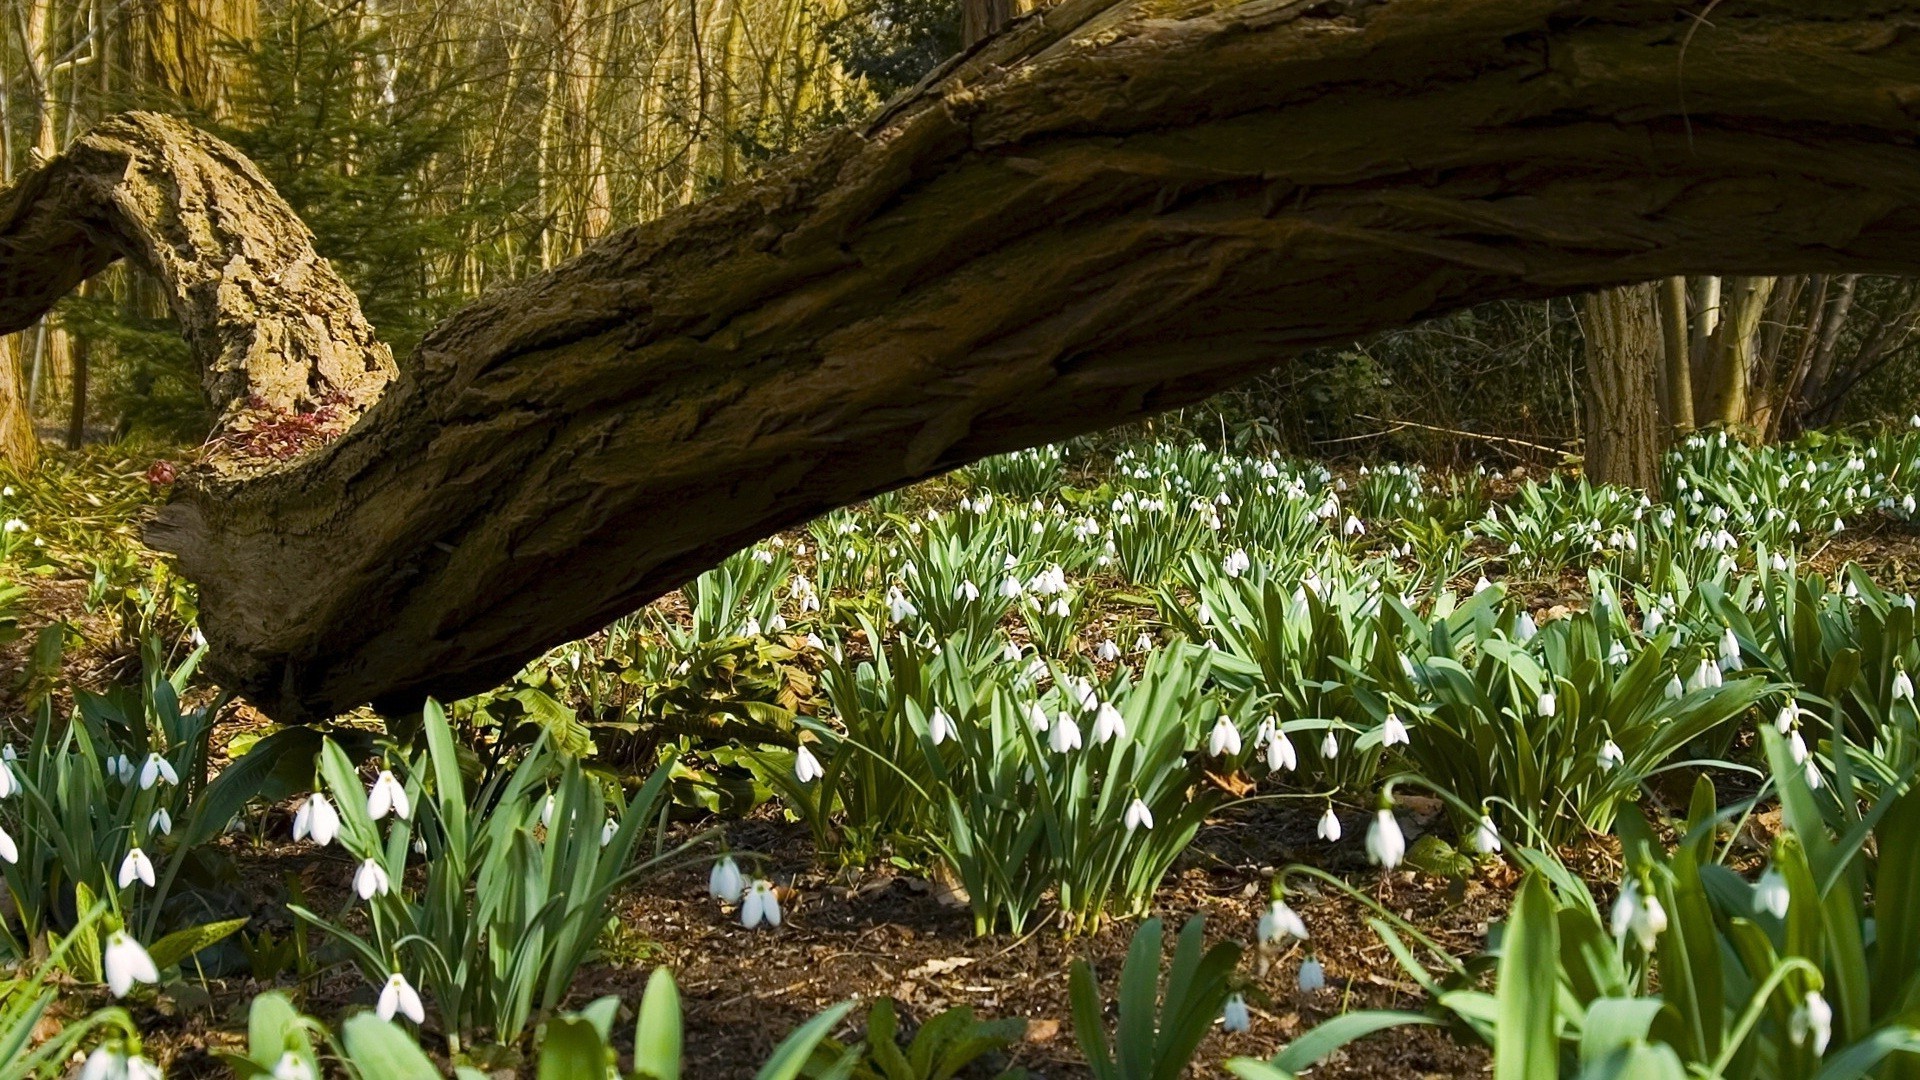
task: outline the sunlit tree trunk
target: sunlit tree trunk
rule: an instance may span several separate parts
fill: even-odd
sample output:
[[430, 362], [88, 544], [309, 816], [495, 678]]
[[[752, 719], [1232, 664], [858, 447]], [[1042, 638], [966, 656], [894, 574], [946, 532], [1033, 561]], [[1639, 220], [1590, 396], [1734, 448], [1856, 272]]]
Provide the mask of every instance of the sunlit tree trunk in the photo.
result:
[[1687, 279], [1680, 275], [1661, 280], [1658, 295], [1663, 347], [1662, 382], [1663, 419], [1674, 435], [1683, 436], [1695, 429], [1694, 397], [1689, 329]]
[[1648, 490], [1657, 488], [1665, 438], [1658, 407], [1660, 371], [1664, 354], [1656, 284], [1648, 283], [1605, 290], [1587, 295], [1583, 301], [1581, 326], [1585, 339], [1587, 401], [1585, 472], [1592, 480]]
[[1731, 429], [1748, 429], [1751, 423], [1752, 385], [1756, 364], [1757, 334], [1776, 279], [1771, 277], [1730, 277], [1723, 282], [1720, 296], [1721, 316], [1713, 334], [1709, 350], [1707, 396], [1709, 420]]
[[21, 470], [31, 468], [37, 458], [38, 444], [31, 417], [26, 408], [26, 397], [23, 386], [23, 373], [13, 345], [20, 339], [18, 335], [0, 335], [0, 460]]

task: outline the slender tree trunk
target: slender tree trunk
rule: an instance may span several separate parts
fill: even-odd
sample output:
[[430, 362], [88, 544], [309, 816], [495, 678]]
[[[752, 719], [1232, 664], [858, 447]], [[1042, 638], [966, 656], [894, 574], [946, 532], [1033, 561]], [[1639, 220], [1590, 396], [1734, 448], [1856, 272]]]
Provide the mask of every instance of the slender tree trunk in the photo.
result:
[[1593, 480], [1647, 490], [1657, 489], [1665, 441], [1658, 411], [1659, 375], [1664, 355], [1656, 284], [1649, 283], [1605, 290], [1587, 295], [1582, 303], [1582, 329], [1585, 337], [1587, 421], [1585, 471]]
[[38, 456], [38, 443], [27, 407], [23, 384], [23, 372], [13, 345], [20, 337], [13, 335], [0, 335], [0, 460], [20, 471], [31, 469]]
[[1751, 423], [1752, 387], [1757, 347], [1757, 333], [1776, 279], [1772, 277], [1741, 276], [1728, 278], [1723, 284], [1721, 296], [1722, 315], [1710, 348], [1710, 381], [1708, 387], [1709, 415], [1713, 421], [1727, 428], [1747, 429]]
[[1687, 279], [1683, 276], [1670, 276], [1660, 282], [1659, 299], [1663, 346], [1663, 387], [1666, 423], [1675, 435], [1684, 437], [1695, 429], [1694, 397], [1688, 315], [1688, 296]]
[[66, 442], [68, 449], [77, 450], [84, 444], [89, 392], [89, 344], [85, 337], [76, 335], [72, 352], [73, 368], [71, 386], [71, 403]]
[[[1564, 0], [1334, 0], [1281, 6], [1188, 0], [1069, 0], [980, 43], [860, 129], [831, 129], [760, 179], [606, 239], [574, 260], [460, 311], [426, 336], [400, 375], [298, 221], [238, 152], [178, 123], [136, 113], [105, 124], [0, 198], [0, 332], [28, 325], [82, 279], [127, 256], [164, 282], [221, 423], [147, 535], [198, 585], [211, 672], [281, 720], [321, 717], [370, 699], [396, 709], [490, 687], [554, 644], [589, 633], [771, 531], [993, 453], [1067, 437], [1199, 400], [1296, 354], [1496, 299], [1533, 299], [1711, 270], [1744, 275], [1826, 272], [1920, 274], [1920, 164], [1899, 90], [1920, 66], [1920, 36], [1880, 33], [1891, 20], [1920, 22], [1920, 0], [1886, 0], [1865, 15], [1785, 0], [1742, 0], [1701, 29], [1669, 5], [1589, 0], [1572, 19]], [[1673, 93], [1685, 41], [1686, 97]]]

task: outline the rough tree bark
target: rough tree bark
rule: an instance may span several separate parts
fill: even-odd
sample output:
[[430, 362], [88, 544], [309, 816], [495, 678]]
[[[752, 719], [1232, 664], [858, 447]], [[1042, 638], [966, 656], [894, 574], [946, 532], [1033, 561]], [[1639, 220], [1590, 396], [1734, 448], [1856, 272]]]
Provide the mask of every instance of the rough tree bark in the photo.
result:
[[1655, 284], [1649, 283], [1591, 292], [1583, 301], [1581, 324], [1586, 347], [1587, 405], [1585, 471], [1593, 480], [1650, 490], [1658, 487], [1660, 459], [1666, 443], [1658, 406], [1663, 345]]
[[[1716, 8], [1709, 26], [1664, 0], [1071, 0], [1027, 18], [948, 64], [861, 129], [829, 132], [758, 180], [604, 241], [572, 262], [471, 305], [431, 333], [384, 392], [391, 366], [285, 209], [232, 150], [154, 116], [117, 119], [33, 176], [0, 207], [0, 329], [24, 324], [82, 277], [122, 254], [157, 265], [202, 356], [224, 424], [205, 465], [189, 470], [149, 536], [199, 585], [212, 671], [282, 720], [322, 716], [370, 699], [400, 707], [489, 686], [550, 645], [592, 631], [774, 529], [989, 454], [1060, 438], [1202, 398], [1298, 352], [1496, 298], [1544, 297], [1683, 273], [1920, 272], [1920, 0], [1749, 0]], [[302, 453], [280, 457], [320, 401], [333, 411]]]

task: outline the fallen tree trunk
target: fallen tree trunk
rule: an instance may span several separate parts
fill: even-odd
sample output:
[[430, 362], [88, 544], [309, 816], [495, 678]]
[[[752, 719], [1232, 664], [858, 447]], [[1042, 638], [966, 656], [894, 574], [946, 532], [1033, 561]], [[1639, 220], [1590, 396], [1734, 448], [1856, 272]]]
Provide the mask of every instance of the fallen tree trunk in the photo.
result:
[[[198, 585], [212, 671], [284, 721], [323, 716], [371, 699], [399, 706], [488, 687], [546, 648], [602, 626], [755, 539], [841, 505], [994, 453], [1073, 435], [1200, 399], [1297, 353], [1492, 299], [1543, 297], [1685, 273], [1920, 272], [1920, 1], [1744, 0], [1714, 7], [1710, 19], [1645, 0], [1066, 0], [957, 58], [862, 129], [830, 132], [757, 181], [606, 240], [569, 264], [472, 304], [432, 332], [389, 385], [385, 359], [292, 218], [233, 151], [153, 116], [114, 121], [29, 178], [0, 207], [0, 331], [22, 323], [114, 256], [135, 258], [167, 278], [225, 416], [210, 464], [189, 471], [150, 535]], [[250, 350], [246, 326], [292, 351]], [[198, 211], [229, 233], [186, 225]]]

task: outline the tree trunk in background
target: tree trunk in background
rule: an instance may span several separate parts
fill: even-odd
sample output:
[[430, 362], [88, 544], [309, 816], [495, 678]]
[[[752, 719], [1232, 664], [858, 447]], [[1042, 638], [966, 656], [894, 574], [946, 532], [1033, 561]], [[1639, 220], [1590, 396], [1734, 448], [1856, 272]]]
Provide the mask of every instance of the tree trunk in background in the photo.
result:
[[196, 112], [216, 118], [225, 115], [235, 94], [238, 72], [221, 57], [221, 50], [230, 43], [250, 43], [258, 35], [259, 0], [146, 0], [135, 8], [139, 34], [137, 44], [143, 85], [154, 87]]
[[1757, 350], [1757, 333], [1775, 282], [1775, 277], [1729, 277], [1722, 284], [1720, 299], [1721, 313], [1709, 348], [1707, 396], [1707, 416], [1710, 421], [1731, 429], [1744, 429], [1750, 426], [1751, 389]]
[[0, 460], [20, 471], [30, 469], [37, 459], [38, 442], [26, 404], [23, 382], [24, 375], [12, 345], [21, 338], [16, 335], [0, 335]]
[[[221, 423], [147, 535], [198, 586], [212, 674], [282, 721], [328, 716], [370, 699], [393, 710], [489, 688], [553, 645], [593, 632], [755, 540], [841, 506], [996, 453], [1068, 437], [1202, 399], [1309, 350], [1496, 299], [1536, 299], [1691, 273], [1920, 273], [1920, 171], [1907, 92], [1920, 68], [1920, 36], [1883, 31], [1920, 20], [1920, 0], [1884, 0], [1869, 13], [1801, 0], [1742, 0], [1702, 26], [1669, 4], [1588, 0], [1571, 19], [1566, 0], [1360, 0], [1224, 5], [1207, 0], [1066, 0], [957, 57], [863, 128], [833, 128], [758, 179], [604, 240], [578, 258], [463, 309], [428, 334], [400, 374], [291, 211], [236, 151], [177, 122], [138, 114], [110, 121], [0, 198], [0, 332], [27, 325], [85, 277], [127, 256], [165, 282]], [[1686, 97], [1673, 93], [1685, 42]]]
[[1666, 443], [1658, 408], [1660, 370], [1664, 354], [1656, 284], [1648, 283], [1605, 290], [1587, 295], [1583, 300], [1581, 325], [1584, 336], [1587, 376], [1585, 473], [1594, 481], [1650, 490], [1658, 488], [1660, 462]]
[[1672, 276], [1660, 281], [1658, 296], [1663, 345], [1663, 370], [1662, 387], [1663, 419], [1673, 436], [1684, 437], [1695, 429], [1694, 397], [1690, 343], [1688, 331], [1688, 285], [1685, 276]]
[[963, 47], [970, 47], [1001, 31], [1019, 11], [1019, 0], [961, 0], [961, 40]]
[[88, 406], [89, 344], [85, 337], [76, 335], [73, 342], [72, 359], [71, 400], [66, 442], [67, 449], [76, 450], [84, 444]]

